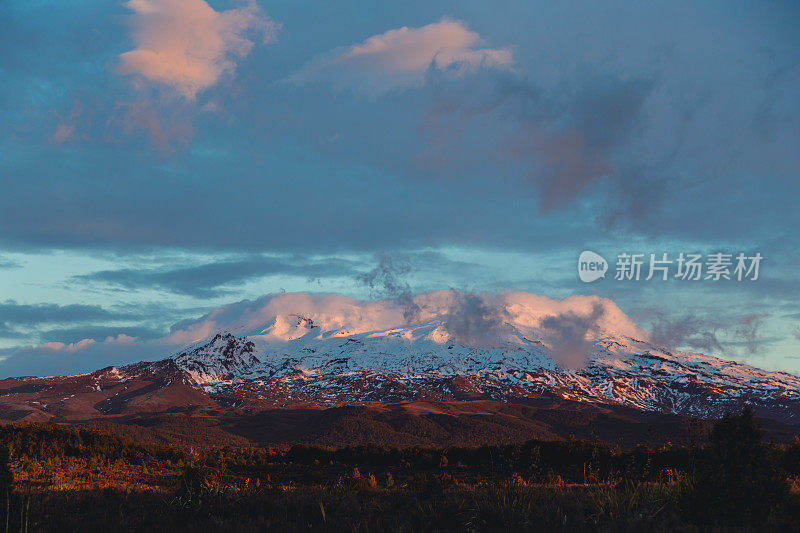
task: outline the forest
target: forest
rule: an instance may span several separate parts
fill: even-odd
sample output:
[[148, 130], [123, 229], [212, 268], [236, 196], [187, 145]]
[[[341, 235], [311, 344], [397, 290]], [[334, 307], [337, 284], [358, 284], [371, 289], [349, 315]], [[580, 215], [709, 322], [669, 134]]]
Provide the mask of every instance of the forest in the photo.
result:
[[196, 447], [140, 442], [99, 427], [27, 423], [0, 425], [0, 531], [155, 531], [391, 531], [675, 531], [742, 530], [796, 531], [800, 529], [800, 439], [788, 445], [766, 442], [752, 411], [722, 417], [693, 446], [638, 446], [625, 450], [598, 440], [532, 441], [512, 445], [469, 447], [397, 447], [374, 445], [334, 448], [300, 445], [276, 448]]

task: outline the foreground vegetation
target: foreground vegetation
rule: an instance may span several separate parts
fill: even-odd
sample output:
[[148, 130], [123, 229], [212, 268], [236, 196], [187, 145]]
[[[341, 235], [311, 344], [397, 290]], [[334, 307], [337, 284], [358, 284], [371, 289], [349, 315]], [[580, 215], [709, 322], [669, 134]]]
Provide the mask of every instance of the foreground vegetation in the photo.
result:
[[113, 529], [120, 531], [271, 531], [426, 531], [597, 531], [800, 530], [800, 440], [789, 446], [765, 444], [750, 411], [720, 419], [702, 446], [621, 449], [590, 441], [545, 442], [533, 441], [518, 445], [439, 449], [369, 446], [334, 449], [300, 446], [283, 449], [198, 448], [141, 444], [97, 429], [28, 424], [0, 426], [0, 531], [95, 531]]

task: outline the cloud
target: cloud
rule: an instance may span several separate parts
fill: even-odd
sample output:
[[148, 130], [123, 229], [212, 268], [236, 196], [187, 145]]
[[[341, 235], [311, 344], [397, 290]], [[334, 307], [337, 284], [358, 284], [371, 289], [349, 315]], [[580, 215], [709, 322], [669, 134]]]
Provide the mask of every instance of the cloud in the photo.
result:
[[403, 278], [411, 272], [412, 268], [409, 258], [394, 258], [387, 254], [381, 254], [378, 266], [365, 273], [359, 274], [355, 279], [371, 289], [373, 298], [383, 298], [394, 299], [403, 309], [403, 315], [407, 323], [411, 322], [420, 314], [420, 307], [415, 301], [409, 285]]
[[605, 312], [604, 306], [599, 302], [594, 302], [589, 313], [579, 313], [571, 310], [548, 316], [541, 320], [541, 324], [546, 342], [551, 346], [555, 359], [560, 363], [568, 368], [575, 369], [582, 367], [593, 344], [590, 334], [598, 334], [600, 320]]
[[528, 159], [530, 178], [540, 189], [540, 207], [543, 212], [549, 212], [567, 204], [580, 195], [595, 179], [612, 174], [614, 170], [605, 154], [587, 145], [587, 141], [580, 131], [571, 131], [566, 133], [552, 135], [536, 128], [526, 134], [524, 140], [520, 139], [525, 147], [511, 152]]
[[75, 352], [89, 347], [95, 344], [94, 339], [84, 339], [74, 343], [52, 342], [47, 342], [39, 345], [39, 348], [56, 351]]
[[177, 323], [165, 339], [167, 344], [181, 344], [192, 343], [211, 336], [220, 331], [230, 331], [238, 335], [260, 333], [271, 326], [278, 326], [282, 335], [286, 333], [287, 321], [297, 323], [297, 316], [311, 317], [314, 323], [325, 329], [336, 329], [345, 328], [352, 333], [383, 330], [389, 328], [389, 324], [400, 325], [404, 323], [401, 309], [392, 301], [364, 302], [351, 297], [333, 294], [317, 295], [306, 293], [279, 293], [266, 295], [252, 300], [244, 300], [216, 308], [199, 319], [187, 320]]
[[0, 322], [0, 338], [7, 339], [25, 339], [27, 336], [26, 332], [23, 331], [18, 328], [6, 323]]
[[[97, 344], [95, 340], [90, 338], [86, 338], [76, 342], [71, 343], [57, 342], [47, 342], [38, 346], [38, 348], [55, 351], [64, 351], [72, 353], [84, 350]], [[109, 335], [102, 343], [106, 345], [127, 345], [134, 342], [137, 338], [123, 334], [119, 334], [115, 337]]]
[[[221, 331], [229, 331], [237, 335], [263, 335], [263, 340], [281, 343], [305, 335], [308, 331], [298, 317], [308, 318], [323, 331], [337, 331], [343, 335], [384, 331], [407, 325], [404, 308], [392, 299], [366, 301], [335, 294], [279, 293], [233, 303], [215, 309], [198, 319], [186, 320], [175, 324], [168, 335], [157, 338], [136, 339], [135, 330], [122, 327], [115, 332], [97, 330], [84, 339], [69, 341], [55, 339], [40, 345], [1, 351], [0, 375], [73, 373], [93, 370], [113, 364], [122, 364], [169, 356], [189, 344], [200, 342]], [[482, 345], [494, 345], [515, 334], [515, 328], [530, 329], [530, 335], [537, 331], [559, 331], [559, 340], [582, 342], [587, 332], [626, 335], [643, 339], [646, 334], [610, 300], [593, 296], [574, 296], [559, 300], [524, 292], [476, 293], [452, 290], [441, 290], [416, 294], [413, 299], [419, 310], [417, 322], [438, 325], [448, 335], [431, 337], [434, 342], [448, 342], [453, 338], [461, 342]]]
[[443, 317], [447, 331], [458, 341], [462, 343], [483, 346], [492, 346], [498, 344], [498, 338], [505, 326], [505, 321], [509, 319], [507, 307], [492, 305], [481, 296], [470, 292], [452, 291], [452, 298]]
[[0, 302], [0, 338], [16, 340], [20, 344], [38, 344], [55, 342], [68, 345], [90, 340], [99, 341], [111, 336], [115, 337], [121, 334], [142, 339], [152, 339], [163, 335], [163, 331], [142, 325], [142, 321], [162, 320], [166, 319], [166, 314], [155, 306], [134, 307], [115, 306], [110, 308], [93, 305], [72, 304], [64, 306], [52, 303], [20, 304], [12, 300]]
[[723, 349], [718, 338], [718, 333], [721, 327], [718, 323], [690, 314], [679, 318], [672, 318], [661, 315], [652, 325], [650, 340], [655, 344], [663, 346], [669, 349], [675, 349], [680, 346], [686, 346], [692, 349], [710, 352], [722, 352]]
[[131, 33], [136, 48], [119, 56], [120, 62], [117, 68], [121, 74], [137, 74], [154, 83], [170, 86], [187, 98], [193, 100], [198, 93], [214, 85], [222, 75], [231, 73], [235, 68], [237, 60], [246, 56], [255, 44], [248, 35], [260, 34], [265, 42], [272, 41], [279, 26], [268, 18], [253, 0], [243, 7], [217, 12], [203, 0], [130, 0], [124, 5], [134, 13], [131, 19]]
[[11, 259], [4, 258], [3, 256], [0, 256], [0, 269], [13, 269], [22, 267], [21, 263], [15, 260]]
[[651, 342], [673, 349], [684, 347], [694, 350], [710, 353], [716, 352], [718, 356], [738, 358], [758, 354], [759, 349], [770, 339], [765, 339], [759, 335], [767, 314], [754, 314], [739, 318], [729, 317], [723, 321], [719, 320], [718, 312], [714, 320], [691, 314], [676, 318], [671, 318], [659, 313], [651, 328]]
[[[450, 289], [420, 293], [413, 296], [413, 302], [418, 308], [417, 322], [441, 321], [448, 333], [465, 342], [484, 343], [511, 332], [505, 325], [506, 320], [525, 327], [542, 328], [542, 321], [553, 315], [560, 315], [571, 312], [583, 316], [592, 313], [599, 305], [603, 311], [594, 322], [596, 330], [646, 339], [647, 333], [630, 320], [612, 300], [593, 296], [572, 296], [561, 300], [519, 291], [507, 291], [496, 294], [459, 291]], [[278, 317], [308, 316], [324, 330], [343, 329], [352, 334], [386, 330], [407, 325], [406, 309], [395, 300], [362, 301], [342, 295], [314, 295], [306, 293], [282, 293], [269, 295], [253, 300], [245, 300], [215, 309], [200, 319], [184, 321], [175, 325], [167, 339], [174, 344], [194, 342], [226, 329], [241, 335], [259, 333], [275, 324]]]
[[54, 342], [67, 343], [74, 343], [85, 340], [101, 341], [110, 337], [121, 336], [143, 340], [154, 339], [163, 336], [164, 331], [141, 326], [93, 326], [80, 326], [65, 328], [58, 328], [50, 329], [40, 332], [39, 337], [42, 343]]
[[[428, 143], [423, 161], [442, 161], [446, 165], [489, 158], [499, 150], [509, 155], [511, 161], [518, 163], [527, 180], [538, 191], [540, 212], [551, 213], [587, 193], [594, 183], [617, 174], [625, 149], [636, 139], [645, 117], [644, 107], [656, 84], [648, 78], [620, 76], [616, 73], [577, 68], [556, 85], [549, 86], [520, 72], [491, 72], [479, 78], [465, 90], [453, 82], [436, 85], [434, 102], [427, 112], [424, 128], [434, 141]], [[477, 131], [496, 131], [493, 142], [486, 143], [486, 135]], [[626, 199], [627, 187], [619, 187], [615, 195]], [[476, 135], [482, 140], [474, 144], [465, 142]], [[619, 208], [620, 202], [613, 196], [608, 202]], [[446, 153], [445, 149], [453, 149], [456, 153]]]
[[166, 356], [164, 345], [154, 342], [141, 342], [124, 334], [120, 334], [100, 341], [89, 339], [69, 343], [59, 342], [50, 342], [35, 346], [29, 346], [20, 348], [0, 350], [0, 374], [4, 377], [34, 375], [40, 376], [73, 374], [92, 371], [114, 365], [126, 364], [131, 362], [155, 359]]
[[125, 135], [132, 135], [139, 129], [147, 134], [154, 148], [162, 155], [173, 155], [175, 146], [187, 146], [190, 138], [196, 133], [192, 118], [186, 113], [185, 106], [175, 105], [158, 108], [146, 101], [117, 103], [108, 124], [118, 124]]
[[64, 306], [50, 303], [32, 304], [20, 304], [12, 300], [0, 302], [0, 323], [29, 326], [45, 323], [57, 323], [104, 320], [120, 317], [118, 315], [96, 305], [71, 304]]
[[332, 83], [340, 88], [346, 88], [374, 95], [379, 95], [393, 89], [424, 86], [426, 73], [431, 69], [458, 77], [481, 68], [509, 69], [513, 63], [511, 48], [478, 48], [483, 41], [479, 34], [469, 29], [464, 22], [444, 19], [438, 22], [417, 28], [403, 27], [370, 37], [361, 43], [334, 51], [326, 56], [313, 60], [287, 79], [296, 84], [321, 81]]
[[763, 324], [763, 320], [767, 315], [756, 314], [743, 317], [733, 330], [733, 337], [743, 343], [746, 350], [749, 354], [756, 354], [761, 344], [758, 334]]
[[62, 123], [58, 125], [58, 126], [52, 137], [53, 142], [57, 144], [62, 144], [66, 142], [71, 139], [74, 133], [74, 127], [68, 124]]
[[[488, 294], [477, 294], [466, 291], [451, 290], [448, 303], [442, 311], [447, 331], [462, 342], [480, 345], [494, 344], [507, 328], [506, 322], [512, 318], [507, 305], [497, 305]], [[593, 302], [589, 311], [580, 306], [580, 312], [558, 310], [554, 315], [548, 315], [539, 322], [539, 326], [547, 331], [547, 336], [558, 348], [554, 356], [566, 364], [578, 364], [592, 346], [585, 339], [587, 334], [598, 330], [606, 309], [601, 299]], [[373, 298], [392, 299], [402, 309], [405, 323], [410, 323], [427, 314], [425, 297], [415, 297], [404, 278], [412, 271], [411, 260], [405, 257], [395, 258], [387, 254], [381, 254], [378, 266], [356, 278], [372, 290]], [[551, 304], [545, 296], [545, 299], [531, 302], [531, 306], [540, 309], [549, 309]], [[641, 330], [635, 331], [624, 324], [623, 328], [628, 332], [634, 332], [641, 337], [645, 336]], [[577, 357], [582, 358], [575, 363]]]
[[85, 283], [103, 283], [113, 287], [135, 290], [140, 289], [158, 289], [201, 298], [213, 297], [226, 293], [224, 286], [244, 283], [249, 280], [277, 274], [300, 276], [310, 280], [322, 277], [343, 276], [353, 276], [355, 263], [347, 260], [339, 259], [309, 259], [297, 256], [286, 257], [253, 255], [234, 260], [213, 262], [192, 266], [176, 268], [136, 269], [131, 268], [99, 271], [74, 277], [74, 280]]

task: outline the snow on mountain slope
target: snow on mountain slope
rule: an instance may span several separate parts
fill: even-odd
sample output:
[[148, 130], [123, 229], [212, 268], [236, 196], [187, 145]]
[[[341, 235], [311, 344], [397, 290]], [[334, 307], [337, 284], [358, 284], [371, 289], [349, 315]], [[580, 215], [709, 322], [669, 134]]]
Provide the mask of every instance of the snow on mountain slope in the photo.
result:
[[21, 378], [8, 380], [7, 408], [21, 416], [42, 411], [31, 402], [48, 402], [47, 414], [56, 400], [70, 405], [78, 400], [63, 400], [75, 391], [89, 394], [79, 412], [136, 413], [136, 409], [182, 408], [204, 405], [231, 407], [251, 412], [278, 407], [327, 407], [369, 402], [399, 402], [423, 400], [489, 400], [524, 403], [574, 401], [712, 418], [751, 404], [757, 415], [800, 425], [800, 378], [703, 355], [668, 350], [648, 342], [649, 335], [629, 319], [610, 299], [580, 296], [557, 300], [526, 293], [474, 294], [438, 290], [408, 298], [366, 302], [335, 295], [280, 294], [218, 308], [202, 319], [176, 328], [163, 345], [185, 344], [168, 359], [105, 369], [79, 377]]
[[[307, 405], [328, 406], [371, 401], [484, 398], [507, 401], [529, 398], [558, 398], [706, 417], [710, 417], [751, 404], [759, 414], [793, 423], [800, 412], [800, 378], [786, 373], [763, 371], [753, 367], [708, 356], [667, 350], [627, 335], [602, 331], [611, 323], [637, 333], [637, 328], [615, 307], [606, 300], [587, 301], [584, 315], [571, 310], [553, 315], [531, 313], [523, 303], [510, 312], [516, 302], [512, 296], [504, 313], [496, 314], [478, 302], [478, 321], [462, 332], [465, 319], [449, 308], [432, 310], [429, 302], [414, 322], [382, 329], [368, 329], [389, 324], [386, 308], [365, 318], [355, 306], [346, 307], [344, 314], [300, 313], [276, 314], [271, 321], [239, 328], [253, 333], [238, 337], [226, 332], [179, 354], [173, 359], [186, 374], [188, 383], [235, 405]], [[564, 345], [571, 345], [572, 355], [565, 358]], [[565, 338], [565, 331], [581, 338]]]

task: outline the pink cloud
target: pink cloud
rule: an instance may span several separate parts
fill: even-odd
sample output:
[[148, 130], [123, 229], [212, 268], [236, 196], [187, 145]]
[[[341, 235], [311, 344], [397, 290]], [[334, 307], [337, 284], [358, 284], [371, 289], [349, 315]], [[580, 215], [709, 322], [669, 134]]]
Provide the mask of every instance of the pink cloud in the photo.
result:
[[74, 131], [74, 127], [64, 123], [62, 123], [57, 126], [56, 132], [53, 134], [52, 139], [56, 144], [62, 144], [72, 138]]
[[[403, 307], [394, 300], [363, 301], [343, 295], [315, 295], [307, 293], [282, 293], [261, 298], [257, 300], [234, 303], [215, 309], [202, 319], [173, 332], [160, 342], [171, 345], [194, 343], [221, 331], [229, 331], [237, 335], [267, 334], [287, 339], [298, 333], [305, 334], [306, 330], [298, 324], [297, 316], [308, 316], [323, 330], [341, 330], [353, 334], [387, 330], [406, 325]], [[500, 316], [520, 327], [543, 328], [543, 321], [567, 314], [583, 317], [595, 316], [591, 322], [592, 331], [647, 339], [649, 335], [627, 316], [612, 300], [595, 296], [572, 296], [560, 299], [518, 291], [506, 291], [498, 294], [482, 293], [475, 296], [484, 314]], [[440, 290], [415, 295], [413, 300], [419, 310], [414, 320], [421, 323], [442, 320], [446, 321], [464, 313], [453, 313], [455, 308], [463, 305], [462, 294], [452, 290]]]
[[92, 339], [84, 339], [74, 343], [52, 342], [42, 343], [39, 348], [56, 351], [76, 352], [77, 351], [83, 350], [95, 344], [96, 341]]
[[52, 142], [59, 145], [72, 140], [76, 139], [76, 130], [79, 129], [78, 124], [79, 120], [83, 114], [83, 107], [76, 95], [72, 108], [67, 117], [60, 116], [56, 130], [50, 138]]
[[[33, 349], [44, 349], [54, 351], [63, 351], [72, 353], [85, 350], [99, 344], [93, 339], [87, 338], [73, 343], [53, 342], [48, 342], [32, 348]], [[100, 344], [108, 346], [113, 345], [127, 345], [135, 342], [138, 338], [119, 333], [118, 337], [109, 336]]]
[[139, 130], [146, 132], [156, 150], [163, 155], [171, 155], [176, 145], [187, 145], [190, 139], [196, 132], [192, 119], [186, 112], [185, 106], [171, 106], [166, 109], [158, 109], [146, 102], [117, 103], [117, 112], [110, 118], [109, 123], [120, 119], [122, 130], [125, 134], [130, 135]]
[[335, 51], [328, 56], [314, 60], [288, 79], [293, 83], [304, 83], [318, 81], [332, 82], [337, 85], [375, 94], [385, 92], [393, 88], [404, 88], [424, 85], [425, 72], [432, 67], [457, 76], [482, 68], [510, 68], [513, 63], [511, 48], [478, 48], [483, 41], [479, 34], [469, 29], [463, 22], [444, 19], [438, 22], [417, 28], [403, 27], [370, 37], [361, 43]]
[[247, 34], [262, 34], [264, 42], [272, 41], [279, 26], [266, 17], [260, 8], [252, 1], [244, 7], [218, 12], [203, 0], [130, 0], [125, 4], [133, 13], [131, 25], [135, 49], [121, 54], [118, 71], [123, 74], [137, 74], [154, 83], [170, 86], [187, 98], [193, 100], [198, 93], [215, 84], [222, 75], [233, 72], [237, 59], [245, 57], [255, 44]]

